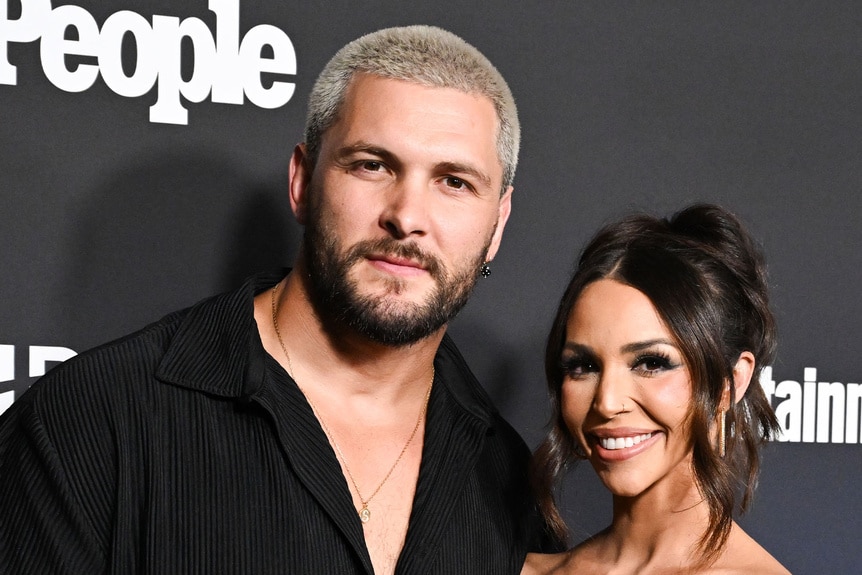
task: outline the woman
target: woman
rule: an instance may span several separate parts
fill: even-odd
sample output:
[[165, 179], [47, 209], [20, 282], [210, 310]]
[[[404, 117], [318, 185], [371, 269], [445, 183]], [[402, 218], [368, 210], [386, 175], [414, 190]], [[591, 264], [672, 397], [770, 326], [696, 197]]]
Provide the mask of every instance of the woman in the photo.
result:
[[752, 239], [734, 216], [719, 207], [697, 204], [667, 219], [636, 215], [606, 227], [587, 246], [560, 305], [546, 348], [546, 371], [553, 406], [552, 427], [534, 460], [534, 479], [543, 513], [561, 541], [568, 535], [552, 495], [567, 467], [577, 459], [588, 459], [613, 498], [613, 520], [608, 528], [567, 552], [555, 555], [530, 554], [522, 574], [569, 573], [789, 573], [732, 520], [737, 501], [743, 511], [751, 500], [758, 469], [760, 444], [779, 430], [777, 422], [758, 380], [760, 369], [774, 358], [775, 323], [769, 307], [763, 261]]

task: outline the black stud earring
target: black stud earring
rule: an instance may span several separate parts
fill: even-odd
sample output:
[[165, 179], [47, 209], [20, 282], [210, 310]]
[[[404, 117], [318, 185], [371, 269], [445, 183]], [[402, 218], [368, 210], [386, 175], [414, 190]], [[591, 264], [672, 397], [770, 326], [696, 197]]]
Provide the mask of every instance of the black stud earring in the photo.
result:
[[488, 278], [491, 274], [491, 270], [488, 262], [484, 262], [480, 267], [480, 273], [483, 278]]

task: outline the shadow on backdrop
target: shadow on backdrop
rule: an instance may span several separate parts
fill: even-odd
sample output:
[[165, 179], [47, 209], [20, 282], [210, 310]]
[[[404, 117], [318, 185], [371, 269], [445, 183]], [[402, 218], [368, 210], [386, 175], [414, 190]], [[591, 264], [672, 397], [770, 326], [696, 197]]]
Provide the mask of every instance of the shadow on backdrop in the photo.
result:
[[80, 351], [139, 328], [175, 310], [191, 305], [203, 298], [236, 286], [244, 277], [261, 270], [282, 266], [293, 259], [292, 230], [295, 226], [284, 193], [248, 180], [225, 159], [194, 153], [162, 153], [151, 160], [136, 163], [120, 171], [86, 198], [72, 217], [61, 291], [54, 299], [57, 332]]

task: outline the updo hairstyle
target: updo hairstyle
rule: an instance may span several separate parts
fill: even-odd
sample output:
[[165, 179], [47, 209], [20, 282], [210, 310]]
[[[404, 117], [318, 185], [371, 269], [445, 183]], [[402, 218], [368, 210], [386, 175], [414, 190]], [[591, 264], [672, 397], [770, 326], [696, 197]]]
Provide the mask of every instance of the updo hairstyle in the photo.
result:
[[[561, 360], [569, 316], [584, 287], [600, 279], [611, 279], [637, 289], [648, 297], [680, 349], [691, 378], [693, 398], [689, 414], [694, 478], [709, 508], [709, 526], [700, 541], [699, 550], [707, 562], [718, 556], [728, 538], [737, 501], [741, 512], [747, 509], [757, 482], [760, 445], [779, 431], [778, 423], [759, 381], [760, 370], [773, 361], [776, 346], [775, 321], [769, 306], [764, 259], [751, 236], [736, 217], [721, 207], [702, 204], [689, 207], [667, 219], [637, 214], [603, 227], [586, 247], [559, 306], [546, 346], [545, 367], [552, 408], [550, 431], [534, 456], [532, 475], [542, 512], [558, 540], [565, 541], [569, 534], [557, 508], [554, 495], [568, 467], [582, 457], [582, 452], [566, 426], [561, 411], [561, 388], [564, 377]], [[744, 350], [755, 357], [755, 370], [744, 397], [734, 397], [733, 367]], [[731, 406], [726, 415], [726, 456], [720, 457], [714, 439], [721, 397], [727, 381], [730, 385]]]

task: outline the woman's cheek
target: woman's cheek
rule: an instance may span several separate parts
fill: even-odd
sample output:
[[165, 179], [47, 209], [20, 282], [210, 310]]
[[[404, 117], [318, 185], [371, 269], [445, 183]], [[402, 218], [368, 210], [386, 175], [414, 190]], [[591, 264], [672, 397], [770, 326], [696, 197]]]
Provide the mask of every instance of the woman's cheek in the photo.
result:
[[567, 382], [563, 384], [561, 398], [561, 409], [564, 422], [571, 435], [580, 445], [583, 450], [587, 448], [586, 442], [582, 432], [583, 426], [592, 400], [585, 393], [579, 393], [580, 390], [571, 382]]

